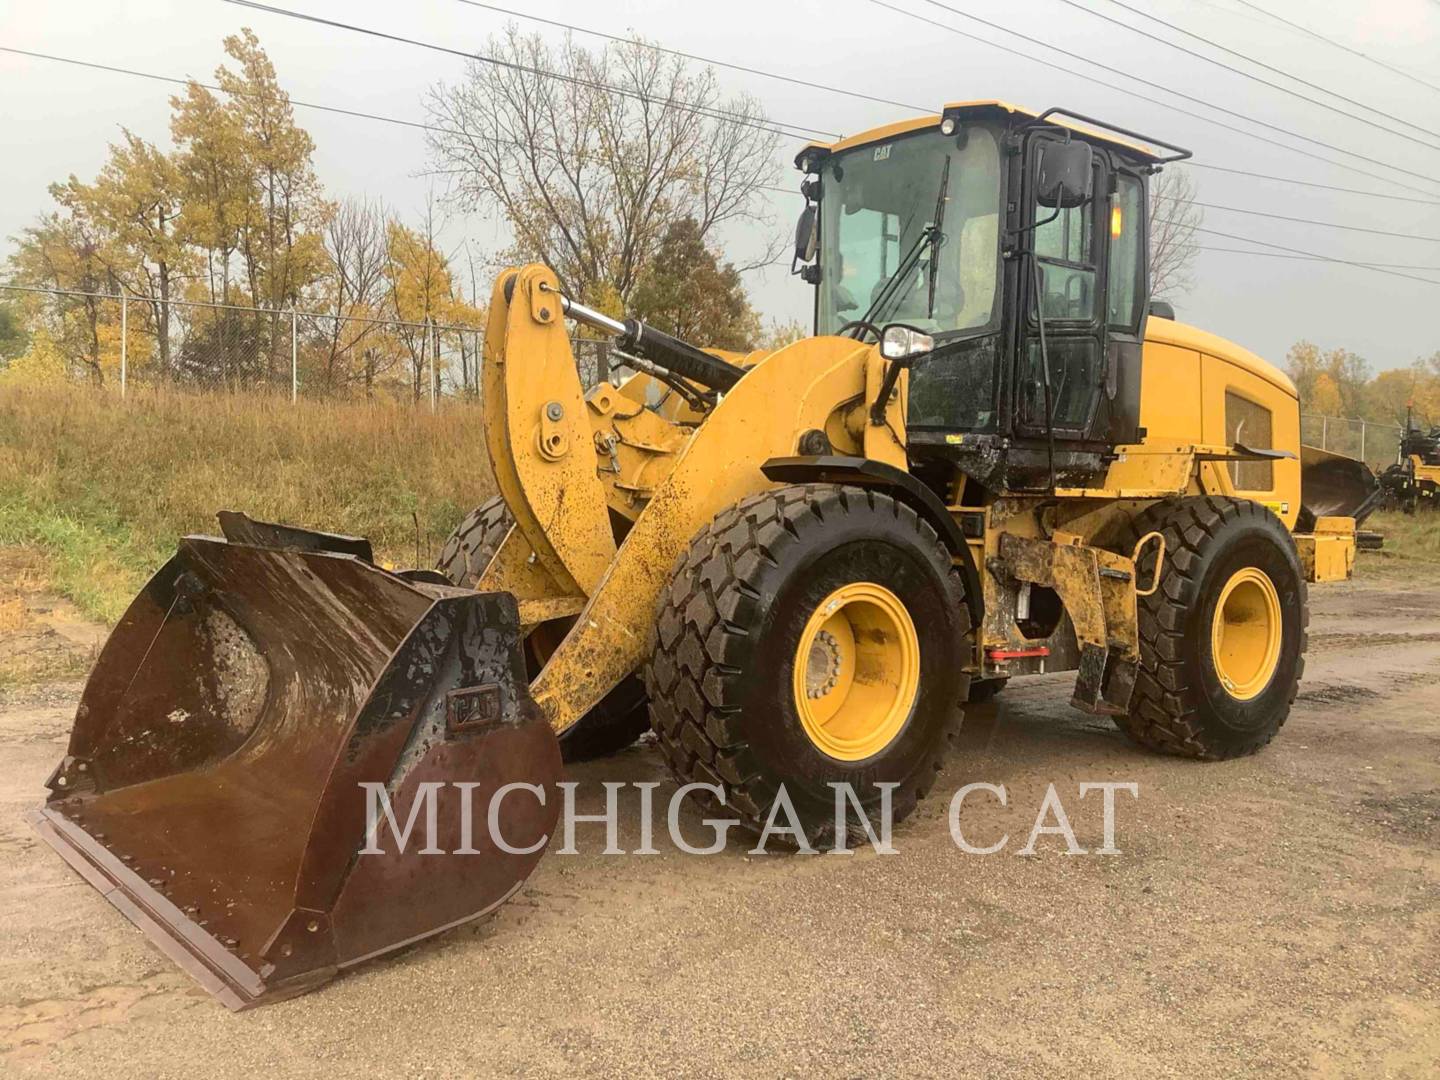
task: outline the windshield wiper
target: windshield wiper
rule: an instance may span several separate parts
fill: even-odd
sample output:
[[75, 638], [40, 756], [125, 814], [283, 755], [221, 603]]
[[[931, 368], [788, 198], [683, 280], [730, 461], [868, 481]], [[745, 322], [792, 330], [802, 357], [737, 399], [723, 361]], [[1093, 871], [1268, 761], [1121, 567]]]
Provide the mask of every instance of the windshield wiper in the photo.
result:
[[901, 295], [900, 285], [928, 245], [931, 252], [931, 268], [929, 292], [929, 309], [932, 318], [935, 299], [935, 278], [934, 265], [935, 255], [943, 239], [942, 224], [947, 197], [949, 172], [951, 159], [948, 152], [943, 159], [940, 183], [933, 223], [926, 225], [890, 276], [886, 280], [881, 290], [863, 316], [849, 325], [856, 339], [868, 327], [873, 328], [873, 320], [878, 317], [888, 303]]
[[948, 181], [951, 158], [947, 151], [944, 160], [940, 191], [938, 195], [930, 247], [927, 318], [933, 319], [936, 299], [938, 252], [944, 237], [942, 229], [948, 196]]

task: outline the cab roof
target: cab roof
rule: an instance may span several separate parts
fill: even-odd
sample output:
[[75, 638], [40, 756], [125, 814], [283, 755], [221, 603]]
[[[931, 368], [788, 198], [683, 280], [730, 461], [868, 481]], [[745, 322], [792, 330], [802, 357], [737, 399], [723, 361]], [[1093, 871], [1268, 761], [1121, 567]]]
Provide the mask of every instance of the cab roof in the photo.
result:
[[[951, 116], [961, 120], [996, 114], [1036, 119], [1042, 114], [1021, 106], [998, 100], [981, 100], [946, 104], [942, 113], [911, 118], [884, 125], [829, 143], [812, 141], [800, 151], [795, 160], [796, 168], [803, 168], [802, 161], [816, 150], [829, 154], [938, 126], [944, 117]], [[1143, 161], [1153, 163], [1167, 160], [1164, 156], [1145, 144], [1056, 115], [1045, 122], [1073, 131], [1091, 141], [1111, 146]]]

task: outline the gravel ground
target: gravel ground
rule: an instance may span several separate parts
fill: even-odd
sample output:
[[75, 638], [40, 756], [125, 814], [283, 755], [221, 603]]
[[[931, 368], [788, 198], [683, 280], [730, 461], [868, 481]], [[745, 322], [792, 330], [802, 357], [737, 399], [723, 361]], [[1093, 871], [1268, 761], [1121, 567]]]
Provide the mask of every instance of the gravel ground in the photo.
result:
[[[0, 1063], [9, 1076], [435, 1075], [957, 1075], [1431, 1075], [1440, 1054], [1440, 594], [1440, 580], [1416, 581], [1375, 561], [1357, 583], [1315, 589], [1312, 647], [1302, 697], [1276, 743], [1255, 758], [1209, 766], [1160, 758], [1133, 749], [1108, 723], [1070, 710], [1066, 676], [1013, 683], [993, 706], [970, 709], [960, 743], [930, 800], [896, 832], [897, 856], [751, 856], [737, 843], [715, 856], [602, 857], [603, 826], [581, 826], [579, 856], [550, 855], [521, 893], [495, 916], [362, 968], [309, 996], [239, 1015], [215, 1005], [31, 833], [21, 819], [62, 751], [80, 684], [50, 681], [0, 695]], [[1115, 856], [1067, 857], [1062, 837], [1040, 837], [1034, 857], [1017, 855], [1053, 782], [1084, 848], [1101, 846], [1100, 798], [1078, 799], [1081, 781], [1136, 781], [1140, 798], [1117, 797]], [[646, 745], [572, 771], [597, 811], [600, 780], [664, 780], [654, 747]], [[972, 844], [1011, 838], [1002, 854], [967, 857], [950, 840], [946, 802], [963, 783], [1005, 784], [1009, 806], [972, 796], [961, 820]], [[626, 823], [621, 846], [635, 847], [639, 827]], [[689, 836], [703, 839], [700, 821], [687, 813]]]

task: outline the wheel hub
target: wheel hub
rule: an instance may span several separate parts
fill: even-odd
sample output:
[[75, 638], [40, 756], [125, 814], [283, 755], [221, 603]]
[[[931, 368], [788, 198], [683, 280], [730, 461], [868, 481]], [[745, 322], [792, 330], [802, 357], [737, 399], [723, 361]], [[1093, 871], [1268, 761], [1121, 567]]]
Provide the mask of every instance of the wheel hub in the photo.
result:
[[794, 654], [794, 704], [805, 734], [822, 753], [841, 761], [859, 761], [879, 753], [899, 735], [914, 709], [919, 687], [919, 638], [913, 620], [901, 600], [891, 591], [873, 582], [855, 582], [834, 591], [816, 607], [802, 632]]
[[812, 700], [820, 698], [831, 692], [837, 685], [842, 669], [842, 660], [839, 643], [834, 634], [827, 630], [822, 629], [816, 634], [814, 643], [810, 649], [805, 676], [807, 697]]
[[1283, 636], [1283, 619], [1278, 592], [1269, 577], [1257, 567], [1245, 567], [1233, 574], [1222, 590], [1212, 624], [1211, 646], [1216, 673], [1223, 688], [1236, 700], [1249, 700], [1259, 695], [1269, 684], [1278, 666]]

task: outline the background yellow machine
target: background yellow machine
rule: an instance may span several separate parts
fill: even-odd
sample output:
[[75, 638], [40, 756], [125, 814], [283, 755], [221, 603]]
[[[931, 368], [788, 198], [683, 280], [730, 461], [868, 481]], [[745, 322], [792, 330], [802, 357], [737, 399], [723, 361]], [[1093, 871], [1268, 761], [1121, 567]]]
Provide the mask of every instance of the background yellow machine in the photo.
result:
[[[799, 153], [806, 207], [796, 230], [796, 270], [815, 290], [816, 336], [748, 357], [709, 351], [571, 301], [552, 271], [536, 264], [501, 273], [490, 300], [483, 377], [487, 447], [499, 496], [468, 517], [447, 545], [438, 571], [377, 568], [364, 541], [222, 516], [223, 538], [189, 537], [133, 606], [103, 651], [36, 825], [68, 860], [229, 1005], [240, 1006], [307, 989], [348, 965], [490, 909], [520, 886], [556, 817], [561, 741], [572, 756], [617, 748], [651, 727], [677, 781], [701, 783], [706, 802], [756, 828], [783, 787], [813, 845], [835, 841], [834, 784], [849, 784], [869, 817], [888, 799], [898, 820], [930, 789], [967, 701], [991, 695], [1015, 675], [1076, 670], [1075, 706], [1109, 716], [1142, 747], [1198, 758], [1227, 758], [1263, 747], [1285, 721], [1304, 666], [1307, 582], [1346, 577], [1354, 560], [1354, 519], [1374, 484], [1330, 467], [1324, 505], [1307, 505], [1295, 389], [1278, 370], [1233, 344], [1153, 313], [1148, 297], [1146, 191], [1151, 174], [1187, 152], [1086, 118], [980, 101]], [[402, 823], [444, 782], [437, 815], [449, 824], [513, 783], [543, 794], [504, 801], [503, 845], [446, 824], [445, 858], [409, 851], [365, 855], [363, 784], [384, 786]], [[611, 334], [637, 375], [583, 389], [568, 340], [572, 320]]]
[[1382, 474], [1381, 483], [1389, 499], [1408, 514], [1423, 509], [1431, 510], [1440, 509], [1440, 428], [1432, 428], [1427, 435], [1423, 428], [1416, 425], [1407, 408], [1406, 423], [1402, 433], [1397, 455], [1399, 460]]

